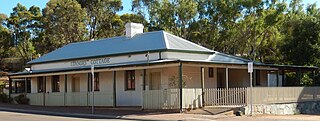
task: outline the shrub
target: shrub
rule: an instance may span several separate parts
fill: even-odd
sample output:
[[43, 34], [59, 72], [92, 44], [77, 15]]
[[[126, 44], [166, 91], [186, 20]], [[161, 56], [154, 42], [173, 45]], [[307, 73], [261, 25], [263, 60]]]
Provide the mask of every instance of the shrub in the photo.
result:
[[4, 93], [0, 93], [0, 102], [5, 103], [11, 103], [12, 102], [12, 98], [8, 98], [10, 97], [8, 95]]
[[23, 94], [19, 95], [15, 97], [14, 98], [15, 101], [19, 104], [29, 104], [29, 100], [26, 96], [25, 98], [25, 95], [21, 95]]

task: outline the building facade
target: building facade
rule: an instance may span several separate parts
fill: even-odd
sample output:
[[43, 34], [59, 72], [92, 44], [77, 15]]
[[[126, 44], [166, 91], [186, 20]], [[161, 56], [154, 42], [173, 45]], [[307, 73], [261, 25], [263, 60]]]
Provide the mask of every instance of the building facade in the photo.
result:
[[[126, 36], [115, 37], [100, 40], [72, 43], [65, 46], [29, 62], [30, 67], [27, 71], [10, 74], [10, 95], [13, 97], [19, 94], [25, 94], [30, 100], [30, 105], [57, 106], [88, 106], [92, 105], [99, 106], [129, 106], [140, 107], [146, 109], [181, 109], [202, 107], [206, 104], [211, 104], [208, 98], [218, 98], [223, 96], [205, 96], [204, 91], [212, 89], [229, 89], [245, 88], [250, 86], [247, 62], [251, 61], [211, 50], [171, 34], [164, 31], [149, 32], [143, 33], [143, 25], [129, 22], [126, 26]], [[254, 61], [253, 86], [258, 87], [264, 87], [281, 86], [286, 83], [284, 74], [287, 66], [280, 66], [255, 62]], [[245, 96], [240, 94], [237, 99], [244, 100]], [[304, 67], [295, 67], [303, 69]], [[311, 69], [314, 67], [305, 67]]]

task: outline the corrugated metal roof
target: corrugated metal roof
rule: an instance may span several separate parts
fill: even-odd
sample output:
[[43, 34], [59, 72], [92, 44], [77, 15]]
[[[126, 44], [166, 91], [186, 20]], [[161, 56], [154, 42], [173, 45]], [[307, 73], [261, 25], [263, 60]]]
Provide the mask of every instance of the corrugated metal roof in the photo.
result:
[[[111, 68], [118, 67], [131, 66], [135, 66], [142, 65], [143, 66], [151, 64], [158, 64], [165, 63], [176, 62], [179, 60], [155, 60], [151, 61], [139, 61], [131, 62], [121, 63], [111, 64], [95, 65], [95, 69]], [[65, 68], [52, 69], [34, 70], [32, 70], [32, 72], [25, 71], [21, 72], [14, 73], [10, 73], [9, 76], [27, 75], [39, 74], [46, 73], [63, 72], [75, 71], [84, 70], [90, 70], [91, 68], [91, 66], [83, 66], [79, 67]]]
[[89, 41], [74, 43], [69, 44], [49, 53], [27, 63], [29, 64], [40, 63], [46, 62], [74, 59], [93, 57], [104, 56], [119, 54], [142, 52], [162, 50], [180, 50], [191, 51], [204, 52], [213, 53], [213, 51], [184, 39], [168, 33], [164, 31], [157, 31], [155, 32], [149, 32], [138, 34], [131, 38], [128, 38], [124, 36], [115, 37], [98, 40], [93, 41]]

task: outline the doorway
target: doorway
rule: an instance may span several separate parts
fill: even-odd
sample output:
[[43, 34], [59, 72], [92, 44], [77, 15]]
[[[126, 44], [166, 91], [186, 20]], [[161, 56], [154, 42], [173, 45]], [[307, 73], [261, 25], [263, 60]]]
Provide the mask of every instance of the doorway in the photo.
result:
[[152, 72], [150, 75], [150, 90], [160, 90], [161, 80], [161, 73], [159, 72]]
[[225, 82], [226, 78], [226, 75], [225, 70], [226, 72], [225, 68], [218, 68], [217, 71], [217, 88], [225, 88], [226, 86], [225, 87], [226, 84], [226, 80]]
[[72, 92], [80, 92], [80, 77], [72, 77]]

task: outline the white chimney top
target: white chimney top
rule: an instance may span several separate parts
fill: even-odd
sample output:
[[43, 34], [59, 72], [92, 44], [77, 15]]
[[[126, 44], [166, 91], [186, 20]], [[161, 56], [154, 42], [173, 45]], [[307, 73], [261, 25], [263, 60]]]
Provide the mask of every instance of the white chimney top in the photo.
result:
[[127, 23], [125, 24], [126, 32], [126, 37], [131, 38], [137, 34], [143, 33], [144, 26], [142, 24], [138, 23]]

